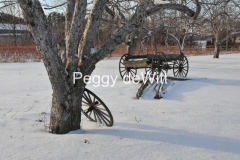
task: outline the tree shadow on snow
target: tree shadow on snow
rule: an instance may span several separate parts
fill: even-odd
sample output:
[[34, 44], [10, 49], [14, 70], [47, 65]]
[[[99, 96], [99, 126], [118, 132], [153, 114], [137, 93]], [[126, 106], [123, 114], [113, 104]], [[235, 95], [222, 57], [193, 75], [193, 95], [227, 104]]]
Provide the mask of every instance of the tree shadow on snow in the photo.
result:
[[121, 138], [126, 138], [131, 139], [151, 141], [158, 142], [168, 143], [176, 145], [186, 146], [190, 147], [199, 148], [210, 150], [231, 153], [236, 154], [240, 154], [240, 141], [239, 139], [235, 139], [224, 137], [205, 134], [190, 132], [182, 130], [177, 129], [173, 129], [162, 127], [153, 126], [147, 125], [136, 124], [124, 123], [118, 123], [114, 126], [122, 128], [120, 129], [116, 129], [112, 128], [107, 129], [94, 129], [88, 130], [87, 134], [99, 134], [115, 136]]

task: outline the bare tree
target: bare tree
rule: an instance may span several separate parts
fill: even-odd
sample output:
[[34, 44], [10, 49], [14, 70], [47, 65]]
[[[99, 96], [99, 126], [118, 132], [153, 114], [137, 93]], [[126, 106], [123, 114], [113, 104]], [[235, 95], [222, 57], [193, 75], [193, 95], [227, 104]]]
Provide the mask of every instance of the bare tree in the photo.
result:
[[[10, 40], [9, 43], [14, 43], [12, 44], [17, 45], [17, 39], [19, 39], [18, 34], [19, 34], [19, 30], [24, 30], [23, 28], [19, 28], [20, 25], [18, 25], [23, 23], [23, 21], [20, 17], [20, 10], [19, 6], [14, 3], [10, 1], [4, 1], [0, 3], [0, 5], [2, 4], [3, 6], [7, 6], [9, 7], [4, 7], [1, 9], [0, 10], [0, 20], [1, 20], [3, 16], [3, 21], [4, 23], [0, 25], [7, 30], [9, 31], [5, 33], [8, 33], [9, 35]], [[5, 20], [4, 18], [5, 16]]]
[[[235, 0], [230, 1], [228, 0], [220, 0], [222, 1], [216, 0], [204, 0], [202, 1], [203, 11], [203, 20], [201, 26], [201, 30], [203, 30], [204, 26], [203, 28], [204, 23], [208, 23], [207, 28], [207, 30], [211, 32], [214, 36], [214, 58], [219, 58], [220, 49], [221, 45], [225, 42], [230, 38], [239, 34], [239, 26], [234, 25], [234, 22], [239, 19], [240, 14], [238, 10], [239, 10], [239, 4], [240, 3]], [[224, 31], [228, 35], [223, 35]]]
[[64, 39], [65, 34], [64, 32], [65, 20], [65, 16], [62, 14], [64, 13], [52, 12], [48, 14], [47, 18], [48, 22], [48, 26], [49, 26], [52, 33], [56, 33], [57, 37], [55, 38], [57, 38], [57, 42], [58, 42], [63, 39]]
[[95, 64], [104, 58], [109, 54], [120, 44], [124, 42], [126, 37], [136, 28], [141, 25], [146, 17], [164, 9], [169, 9], [181, 11], [195, 20], [200, 11], [200, 6], [197, 0], [193, 0], [197, 7], [195, 11], [184, 5], [174, 3], [154, 5], [150, 5], [151, 1], [145, 0], [132, 1], [132, 3], [136, 4], [127, 18], [120, 9], [112, 10], [109, 8], [108, 13], [119, 13], [112, 16], [120, 15], [121, 19], [120, 27], [117, 30], [112, 36], [93, 53], [91, 51], [98, 32], [102, 15], [107, 5], [114, 2], [125, 2], [122, 0], [113, 1], [103, 0], [93, 0], [92, 8], [87, 18], [86, 26], [83, 25], [87, 12], [87, 0], [67, 0], [65, 22], [65, 36], [66, 50], [59, 57], [57, 47], [52, 41], [52, 35], [48, 26], [46, 16], [45, 16], [41, 5], [38, 0], [16, 0], [22, 10], [23, 16], [27, 24], [29, 29], [32, 34], [38, 50], [42, 57], [45, 66], [53, 89], [52, 100], [52, 105], [50, 121], [50, 131], [59, 134], [63, 134], [80, 128], [81, 114], [81, 101], [83, 92], [86, 84], [84, 83], [83, 79], [78, 80], [74, 85], [73, 80], [73, 72], [80, 71], [84, 77], [86, 75], [91, 75], [95, 67]]

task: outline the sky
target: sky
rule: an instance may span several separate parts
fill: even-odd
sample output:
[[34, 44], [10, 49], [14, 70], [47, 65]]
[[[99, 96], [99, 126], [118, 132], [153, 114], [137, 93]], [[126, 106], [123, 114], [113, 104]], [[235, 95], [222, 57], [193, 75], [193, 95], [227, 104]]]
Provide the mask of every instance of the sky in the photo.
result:
[[[66, 0], [38, 0], [42, 3], [41, 4], [47, 5], [46, 4], [50, 6], [58, 5], [64, 2]], [[44, 10], [45, 14], [48, 14], [55, 11], [60, 12], [64, 12], [64, 9], [60, 7], [56, 9], [46, 10], [45, 8]], [[2, 8], [1, 10], [0, 8], [0, 12], [4, 12], [7, 13], [7, 9], [6, 8]], [[5, 4], [0, 3], [0, 7], [4, 5]], [[44, 6], [42, 7], [44, 8]]]
[[[59, 1], [53, 0], [38, 0], [43, 4], [48, 4], [46, 5], [53, 6], [58, 5], [64, 2], [64, 0], [57, 0]], [[61, 7], [58, 8], [49, 10], [44, 9], [44, 11], [47, 15], [48, 14], [55, 11], [58, 12], [64, 12], [63, 8]]]

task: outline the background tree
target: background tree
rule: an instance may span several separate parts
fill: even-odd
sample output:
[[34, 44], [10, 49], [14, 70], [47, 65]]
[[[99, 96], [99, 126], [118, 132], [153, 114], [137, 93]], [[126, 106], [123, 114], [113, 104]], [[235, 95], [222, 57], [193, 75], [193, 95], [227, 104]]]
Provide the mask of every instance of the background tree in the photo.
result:
[[240, 18], [239, 6], [239, 2], [235, 0], [230, 0], [232, 1], [226, 0], [220, 0], [222, 1], [216, 0], [202, 0], [202, 9], [203, 7], [202, 14], [202, 18], [200, 18], [202, 22], [200, 22], [200, 26], [196, 28], [202, 27], [199, 30], [203, 31], [205, 28], [205, 33], [209, 33], [210, 32], [213, 36], [214, 34], [214, 58], [219, 58], [220, 48], [223, 43], [226, 42], [226, 48], [228, 48], [228, 39], [239, 34], [239, 26], [233, 24]]
[[18, 28], [21, 26], [18, 24], [23, 24], [24, 22], [22, 18], [20, 18], [20, 10], [19, 6], [14, 3], [10, 1], [3, 1], [2, 4], [4, 6], [8, 6], [1, 9], [1, 6], [0, 9], [0, 24], [2, 28], [4, 28], [9, 31], [9, 37], [13, 37], [13, 44], [16, 45], [17, 45], [18, 35], [20, 31], [18, 30], [24, 30], [24, 28]]
[[49, 27], [52, 33], [56, 33], [57, 37], [55, 38], [57, 38], [57, 42], [58, 42], [63, 39], [64, 39], [65, 33], [64, 34], [65, 21], [65, 17], [63, 13], [53, 12], [51, 12], [47, 17]]
[[[109, 7], [106, 11], [113, 16], [120, 15], [121, 19], [121, 23], [116, 32], [99, 47], [97, 49], [95, 53], [91, 52], [91, 48], [94, 46], [103, 13], [107, 6], [113, 3], [124, 3], [129, 2], [118, 0], [114, 1], [102, 0], [94, 0], [89, 15], [87, 15], [87, 0], [68, 0], [66, 4], [65, 27], [65, 38], [66, 50], [59, 57], [57, 47], [52, 41], [52, 34], [47, 24], [47, 19], [44, 13], [41, 5], [38, 0], [16, 0], [22, 10], [23, 16], [27, 24], [29, 29], [32, 34], [38, 50], [42, 57], [45, 66], [53, 89], [52, 100], [52, 105], [50, 121], [50, 132], [62, 134], [80, 128], [81, 114], [81, 104], [82, 94], [86, 84], [80, 79], [73, 85], [73, 73], [77, 71], [81, 71], [83, 75], [91, 75], [95, 67], [95, 64], [104, 58], [109, 54], [120, 44], [124, 42], [126, 37], [135, 29], [142, 25], [146, 17], [155, 13], [163, 9], [169, 9], [181, 11], [194, 19], [196, 18], [200, 10], [200, 6], [197, 0], [193, 0], [197, 7], [195, 11], [186, 6], [175, 3], [155, 5], [151, 5], [152, 1], [140, 0], [131, 2], [131, 5], [135, 5], [131, 12], [131, 15], [125, 16], [120, 9], [112, 10]], [[88, 18], [85, 26], [84, 21], [86, 17]]]

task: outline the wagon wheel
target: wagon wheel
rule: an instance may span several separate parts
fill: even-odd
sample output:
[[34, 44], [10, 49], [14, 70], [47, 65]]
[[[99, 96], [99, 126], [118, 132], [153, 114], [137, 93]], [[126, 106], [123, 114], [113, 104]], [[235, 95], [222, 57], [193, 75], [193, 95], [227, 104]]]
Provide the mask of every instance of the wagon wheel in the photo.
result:
[[173, 71], [174, 77], [186, 77], [188, 73], [189, 66], [188, 61], [186, 56], [179, 56], [179, 58], [178, 59], [174, 61], [173, 66]]
[[82, 108], [81, 110], [84, 115], [91, 121], [98, 122], [102, 124], [104, 124], [109, 127], [111, 127], [113, 124], [113, 118], [111, 113], [105, 104], [99, 97], [89, 90], [85, 88], [84, 93], [83, 91], [82, 104]]
[[[155, 66], [157, 66], [161, 65], [161, 71], [161, 73], [163, 69], [167, 74], [168, 72], [169, 66], [167, 61], [166, 60], [165, 54], [162, 52], [158, 52], [154, 55], [158, 55], [162, 57], [161, 58], [157, 60], [152, 60], [152, 63], [148, 65], [145, 69], [145, 71], [146, 73], [150, 71], [151, 71], [151, 72], [153, 75], [155, 71], [157, 75], [159, 74], [159, 70], [160, 68]], [[155, 67], [151, 67], [153, 66], [152, 65], [154, 64]]]
[[120, 58], [119, 65], [119, 72], [122, 79], [123, 79], [124, 76], [128, 76], [128, 77], [132, 76], [130, 77], [135, 77], [135, 76], [137, 73], [137, 69], [130, 67], [125, 67], [124, 62], [126, 58], [128, 55], [129, 54], [125, 54]]
[[[163, 68], [162, 68], [167, 74], [169, 69], [170, 64], [169, 66], [168, 62], [163, 62]], [[145, 69], [145, 71], [146, 73], [150, 71], [152, 72], [150, 73], [153, 73], [157, 71], [159, 70], [155, 69], [154, 72], [152, 70], [152, 66], [150, 63]]]

